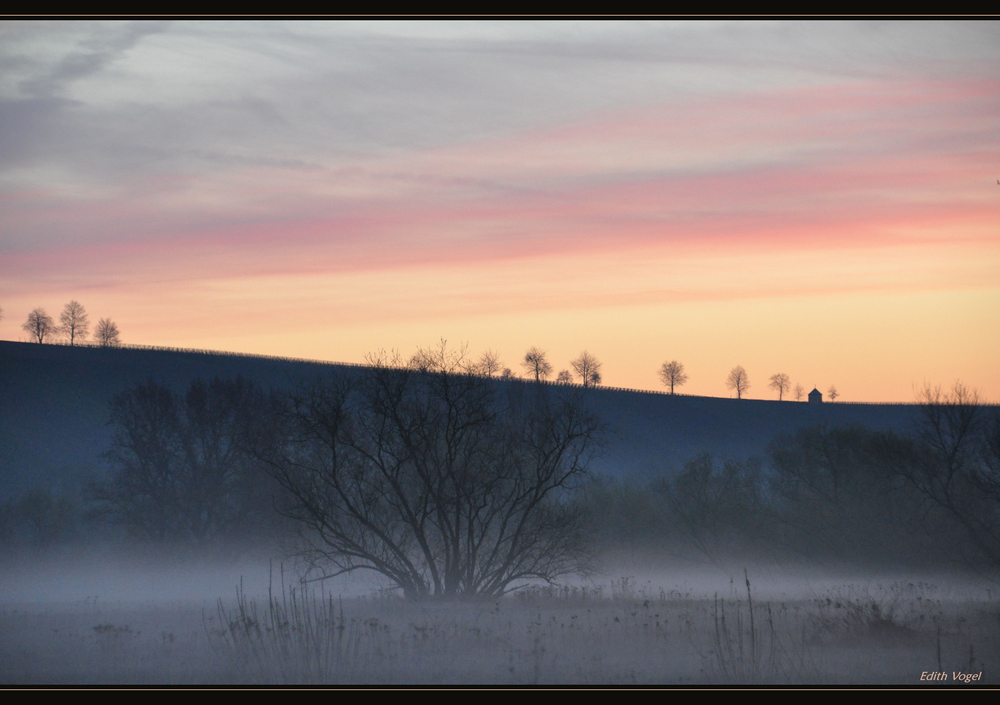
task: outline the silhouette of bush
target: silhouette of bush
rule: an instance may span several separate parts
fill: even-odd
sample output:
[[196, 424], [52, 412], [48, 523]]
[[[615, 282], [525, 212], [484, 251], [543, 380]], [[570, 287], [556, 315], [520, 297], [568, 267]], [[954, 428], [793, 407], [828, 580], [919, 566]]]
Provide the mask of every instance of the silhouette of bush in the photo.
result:
[[246, 427], [264, 398], [247, 379], [239, 377], [229, 380], [193, 381], [183, 396], [152, 380], [116, 395], [111, 402], [110, 424], [116, 429], [112, 444], [105, 456], [112, 468], [112, 477], [92, 488], [104, 514], [133, 535], [148, 539], [202, 543], [264, 534], [276, 527], [276, 514], [270, 505], [276, 489], [247, 452]]

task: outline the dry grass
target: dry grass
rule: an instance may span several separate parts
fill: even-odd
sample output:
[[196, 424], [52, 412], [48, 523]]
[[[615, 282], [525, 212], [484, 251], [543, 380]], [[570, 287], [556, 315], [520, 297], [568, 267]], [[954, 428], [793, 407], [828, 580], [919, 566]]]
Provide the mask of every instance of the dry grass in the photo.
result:
[[760, 600], [746, 575], [725, 599], [680, 593], [626, 579], [596, 587], [536, 588], [493, 602], [408, 602], [390, 596], [344, 599], [300, 587], [278, 588], [258, 599], [239, 590], [235, 598], [209, 605], [75, 605], [43, 608], [5, 607], [0, 611], [0, 681], [7, 683], [211, 683], [538, 684], [883, 683], [918, 685], [922, 670], [982, 670], [984, 683], [1000, 680], [1000, 602], [947, 595], [925, 584], [844, 585], [808, 599]]
[[756, 616], [749, 578], [745, 570], [744, 575], [747, 597], [745, 604], [739, 600], [729, 602], [727, 619], [727, 601], [719, 599], [717, 594], [713, 601], [713, 616], [714, 628], [710, 664], [710, 672], [716, 680], [729, 683], [748, 684], [768, 683], [790, 678], [792, 669], [786, 658], [786, 650], [781, 644], [775, 628], [773, 611], [770, 603], [758, 604]]

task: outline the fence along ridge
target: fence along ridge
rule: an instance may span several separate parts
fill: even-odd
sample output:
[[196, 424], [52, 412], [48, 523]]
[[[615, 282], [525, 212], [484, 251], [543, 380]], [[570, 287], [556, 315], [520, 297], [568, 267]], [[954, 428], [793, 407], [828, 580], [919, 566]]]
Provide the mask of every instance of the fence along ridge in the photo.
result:
[[130, 343], [121, 343], [114, 345], [104, 346], [90, 342], [78, 343], [74, 345], [61, 341], [43, 343], [47, 345], [69, 347], [80, 347], [96, 349], [120, 349], [141, 350], [225, 357], [235, 357], [292, 362], [328, 366], [369, 367], [369, 365], [358, 363], [325, 361], [313, 359], [257, 353], [222, 351], [205, 349]]
[[[52, 346], [144, 350], [226, 357], [237, 357], [300, 363], [323, 366], [361, 368], [372, 368], [369, 364], [348, 362], [326, 361], [313, 359], [257, 353], [235, 352], [171, 346], [162, 346], [132, 343], [122, 343], [111, 346], [103, 346], [90, 342], [84, 342], [73, 345], [62, 341], [43, 343]], [[687, 394], [679, 392], [673, 393], [661, 390], [653, 390], [603, 385], [597, 385], [599, 389], [609, 391], [681, 397], [697, 399], [732, 399], [728, 397], [718, 397]], [[842, 406], [922, 406], [922, 402], [906, 402], [824, 401], [823, 405]], [[509, 381], [586, 389], [583, 385], [577, 382], [558, 382], [550, 380], [533, 380], [514, 377], [506, 380], [500, 377], [494, 377], [499, 381]], [[1000, 406], [1000, 404], [984, 403], [980, 406], [991, 407]], [[778, 401], [771, 399], [748, 399], [747, 401]], [[479, 376], [469, 373], [452, 373], [467, 376]], [[412, 369], [405, 367], [399, 367], [394, 369], [407, 370]], [[802, 405], [809, 402], [794, 402]]]

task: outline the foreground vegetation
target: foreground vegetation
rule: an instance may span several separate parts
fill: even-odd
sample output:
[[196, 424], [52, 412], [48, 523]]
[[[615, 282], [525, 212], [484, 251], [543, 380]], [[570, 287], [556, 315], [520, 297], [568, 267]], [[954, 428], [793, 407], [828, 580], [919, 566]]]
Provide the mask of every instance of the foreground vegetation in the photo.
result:
[[0, 612], [0, 681], [7, 683], [174, 683], [321, 684], [380, 683], [578, 684], [887, 683], [920, 685], [922, 672], [946, 672], [951, 686], [957, 673], [982, 674], [978, 682], [997, 683], [1000, 672], [1000, 606], [993, 593], [955, 592], [924, 583], [855, 584], [832, 586], [818, 594], [761, 598], [741, 575], [719, 595], [697, 595], [622, 579], [602, 586], [533, 589], [490, 601], [406, 601], [395, 597], [341, 598], [296, 589], [254, 597], [241, 593], [214, 606], [189, 604], [99, 605], [94, 601], [42, 608], [4, 606]]
[[589, 554], [610, 552], [698, 559], [716, 565], [728, 559], [790, 560], [873, 568], [970, 568], [997, 579], [1000, 569], [1000, 414], [959, 385], [949, 396], [928, 388], [919, 421], [905, 433], [820, 424], [773, 438], [765, 454], [754, 457], [720, 457], [707, 451], [676, 467], [631, 468], [616, 480], [595, 477], [586, 466], [602, 442], [602, 424], [574, 394], [526, 385], [492, 387], [477, 378], [382, 368], [351, 378], [318, 383], [295, 393], [264, 393], [244, 378], [191, 382], [184, 395], [152, 380], [115, 396], [109, 411], [115, 439], [104, 456], [110, 467], [101, 479], [28, 492], [0, 504], [0, 554], [31, 554], [94, 543], [168, 546], [227, 551], [278, 544], [313, 560], [316, 575], [361, 569], [379, 572], [413, 595], [507, 591], [525, 579], [567, 576], [586, 567]]

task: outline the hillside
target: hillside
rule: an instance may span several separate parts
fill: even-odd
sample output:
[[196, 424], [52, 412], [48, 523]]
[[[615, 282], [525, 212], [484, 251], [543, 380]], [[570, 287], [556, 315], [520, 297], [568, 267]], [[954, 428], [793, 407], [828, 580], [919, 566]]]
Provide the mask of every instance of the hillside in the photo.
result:
[[[351, 373], [355, 366], [239, 355], [122, 348], [114, 349], [44, 345], [0, 341], [0, 500], [15, 496], [37, 486], [73, 492], [83, 480], [105, 471], [102, 455], [112, 438], [107, 422], [109, 402], [114, 394], [150, 378], [182, 390], [192, 379], [243, 375], [263, 387], [289, 388], [323, 375]], [[762, 453], [774, 436], [821, 423], [833, 426], [856, 424], [878, 429], [906, 430], [916, 417], [914, 405], [824, 404], [815, 408], [804, 403], [685, 396], [597, 388], [586, 392], [588, 402], [609, 428], [607, 448], [592, 467], [598, 475], [610, 478], [646, 478], [675, 471], [690, 457], [704, 451], [738, 458]]]

